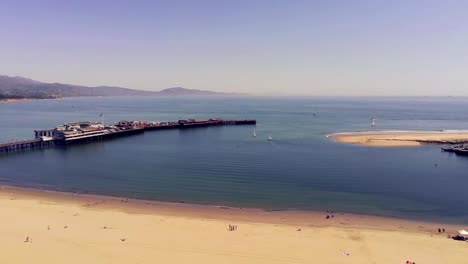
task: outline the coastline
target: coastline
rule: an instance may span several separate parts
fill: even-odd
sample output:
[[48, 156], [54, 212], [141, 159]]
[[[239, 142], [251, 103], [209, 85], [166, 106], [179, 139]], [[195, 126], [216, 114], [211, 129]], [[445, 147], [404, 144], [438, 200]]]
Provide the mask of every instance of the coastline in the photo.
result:
[[177, 202], [150, 200], [93, 194], [68, 192], [11, 186], [7, 185], [0, 185], [0, 199], [8, 197], [14, 199], [36, 200], [74, 206], [80, 206], [106, 210], [116, 210], [131, 214], [163, 214], [169, 216], [180, 216], [196, 218], [224, 220], [231, 219], [247, 222], [292, 225], [305, 225], [319, 227], [340, 227], [361, 228], [381, 230], [395, 230], [401, 227], [401, 224], [405, 224], [408, 231], [433, 233], [434, 229], [441, 225], [464, 229], [463, 225], [435, 220], [427, 221], [386, 216], [345, 212], [334, 212], [336, 219], [340, 218], [345, 221], [328, 221], [326, 217], [327, 211], [291, 209], [276, 210], [248, 207], [239, 207], [223, 205], [199, 204], [181, 201]]
[[459, 144], [468, 143], [468, 130], [446, 130], [442, 131], [376, 131], [354, 132], [346, 132], [327, 135], [327, 137], [341, 143], [374, 147], [393, 147], [416, 146], [427, 144]]
[[27, 102], [41, 100], [52, 100], [63, 99], [60, 97], [56, 97], [58, 98], [14, 98], [4, 99], [0, 99], [0, 103], [10, 103], [23, 102]]
[[0, 99], [0, 103], [6, 103], [21, 102], [25, 102], [34, 100], [38, 100], [40, 99], [26, 98], [18, 98], [14, 99]]
[[[300, 224], [318, 224], [315, 226], [333, 226], [338, 223], [331, 221], [325, 221], [326, 211], [300, 210], [270, 210], [258, 208], [248, 208], [219, 205], [199, 204], [180, 202], [169, 202], [153, 200], [146, 200], [112, 196], [76, 193], [9, 186], [2, 185], [0, 191], [0, 198], [11, 197], [15, 199], [37, 200], [51, 202], [57, 202], [70, 205], [80, 205], [86, 207], [91, 204], [94, 208], [118, 210], [126, 213], [147, 214], [164, 214], [172, 216], [183, 216], [199, 218], [216, 219], [230, 219], [234, 218], [240, 221], [295, 225]], [[365, 227], [351, 220], [367, 220], [366, 227], [378, 229], [382, 228], [387, 229], [392, 222], [403, 222], [413, 226], [419, 226], [423, 224], [431, 227], [427, 229], [415, 228], [418, 232], [423, 231], [432, 232], [432, 226], [443, 225], [457, 227], [461, 227], [460, 225], [437, 222], [427, 222], [397, 218], [364, 214], [360, 214], [339, 212], [335, 212], [335, 216], [345, 216], [346, 222], [340, 222], [338, 226]]]
[[[47, 263], [51, 260], [47, 248], [54, 248], [54, 258], [65, 263], [154, 263], [154, 258], [166, 263], [183, 263], [189, 260], [193, 263], [274, 263], [309, 263], [313, 262], [328, 263], [403, 263], [407, 259], [423, 263], [460, 263], [468, 249], [466, 243], [446, 239], [448, 234], [455, 234], [463, 226], [422, 222], [372, 216], [334, 213], [334, 218], [325, 219], [326, 212], [284, 211], [272, 211], [179, 203], [156, 202], [103, 196], [66, 193], [2, 186], [0, 190], [0, 205], [3, 212], [0, 245], [6, 253], [0, 256], [1, 263]], [[227, 227], [231, 224], [238, 226], [238, 230], [230, 232]], [[437, 228], [445, 227], [446, 233], [438, 233]], [[31, 239], [32, 243], [22, 241], [27, 237]]]

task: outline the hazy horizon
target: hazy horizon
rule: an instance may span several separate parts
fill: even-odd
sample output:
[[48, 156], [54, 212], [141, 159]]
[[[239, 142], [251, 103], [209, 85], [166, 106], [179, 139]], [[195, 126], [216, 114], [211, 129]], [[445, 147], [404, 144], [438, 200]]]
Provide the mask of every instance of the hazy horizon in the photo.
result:
[[0, 42], [0, 74], [25, 77], [44, 82], [56, 82], [90, 86], [115, 86], [155, 91], [170, 87], [181, 87], [222, 92], [233, 92], [263, 95], [360, 96], [468, 96], [468, 77], [464, 72], [468, 67], [466, 42], [468, 30], [465, 26], [468, 20], [464, 12], [468, 6], [465, 1], [448, 1], [443, 4], [437, 1], [352, 1], [296, 1], [292, 2], [268, 1], [201, 1], [197, 3], [190, 1], [101, 1], [97, 3], [90, 1], [71, 2], [53, 1], [7, 1], [0, 2], [0, 24], [5, 25], [0, 30], [6, 41]]

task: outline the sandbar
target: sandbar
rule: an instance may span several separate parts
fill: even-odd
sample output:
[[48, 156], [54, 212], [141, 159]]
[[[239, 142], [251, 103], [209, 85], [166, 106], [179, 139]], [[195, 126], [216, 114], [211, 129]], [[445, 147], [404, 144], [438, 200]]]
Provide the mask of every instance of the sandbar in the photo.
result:
[[353, 132], [337, 133], [326, 136], [338, 142], [343, 143], [368, 146], [381, 147], [415, 146], [426, 144], [463, 144], [468, 143], [468, 131], [387, 131]]
[[[348, 263], [352, 264], [379, 263], [404, 263], [408, 260], [417, 263], [467, 263], [468, 243], [448, 239], [447, 234], [455, 234], [462, 226], [340, 213], [336, 212], [333, 218], [325, 219], [325, 212], [287, 211], [269, 211], [253, 209], [156, 202], [119, 198], [43, 191], [3, 186], [0, 190], [0, 205], [2, 216], [0, 231], [1, 263], [183, 263], [269, 263]], [[237, 225], [237, 230], [229, 231], [229, 225]], [[437, 228], [445, 228], [445, 233], [438, 233]]]

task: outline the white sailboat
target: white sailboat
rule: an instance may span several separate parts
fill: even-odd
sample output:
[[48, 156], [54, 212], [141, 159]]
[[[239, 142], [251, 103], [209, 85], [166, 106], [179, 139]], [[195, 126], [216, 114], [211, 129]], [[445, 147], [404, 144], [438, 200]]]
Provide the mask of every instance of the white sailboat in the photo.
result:
[[268, 141], [272, 141], [272, 137], [270, 135], [268, 138]]
[[256, 130], [254, 129], [253, 133], [253, 137], [254, 137], [258, 136], [256, 134]]

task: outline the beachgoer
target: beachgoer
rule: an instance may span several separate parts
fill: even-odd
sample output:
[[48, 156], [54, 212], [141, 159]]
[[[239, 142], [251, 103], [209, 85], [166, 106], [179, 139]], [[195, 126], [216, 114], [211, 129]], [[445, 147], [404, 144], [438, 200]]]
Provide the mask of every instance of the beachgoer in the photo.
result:
[[441, 229], [439, 227], [438, 232], [441, 233]]
[[26, 237], [25, 242], [24, 240], [25, 243], [29, 242], [29, 237]]
[[445, 228], [444, 228], [442, 230], [445, 234]]

